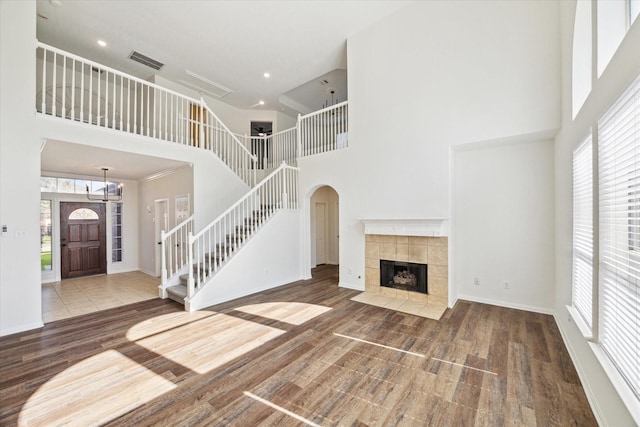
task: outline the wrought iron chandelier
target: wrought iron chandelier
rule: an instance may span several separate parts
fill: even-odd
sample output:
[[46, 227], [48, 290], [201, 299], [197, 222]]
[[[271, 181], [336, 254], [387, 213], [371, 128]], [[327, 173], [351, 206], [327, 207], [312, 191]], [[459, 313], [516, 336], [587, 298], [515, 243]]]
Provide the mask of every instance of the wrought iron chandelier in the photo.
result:
[[94, 201], [101, 201], [105, 202], [112, 201], [121, 201], [123, 194], [123, 187], [121, 183], [116, 186], [115, 190], [115, 194], [109, 194], [109, 183], [107, 180], [107, 172], [109, 169], [105, 167], [102, 168], [103, 174], [103, 182], [104, 180], [103, 195], [92, 195], [90, 192], [89, 185], [86, 185], [86, 191], [87, 199]]

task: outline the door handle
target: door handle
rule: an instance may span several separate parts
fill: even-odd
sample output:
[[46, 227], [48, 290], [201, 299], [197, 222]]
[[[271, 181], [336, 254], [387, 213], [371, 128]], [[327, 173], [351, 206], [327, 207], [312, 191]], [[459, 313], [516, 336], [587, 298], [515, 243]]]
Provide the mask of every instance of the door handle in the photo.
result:
[[163, 243], [161, 242], [157, 242], [158, 245], [161, 245]]

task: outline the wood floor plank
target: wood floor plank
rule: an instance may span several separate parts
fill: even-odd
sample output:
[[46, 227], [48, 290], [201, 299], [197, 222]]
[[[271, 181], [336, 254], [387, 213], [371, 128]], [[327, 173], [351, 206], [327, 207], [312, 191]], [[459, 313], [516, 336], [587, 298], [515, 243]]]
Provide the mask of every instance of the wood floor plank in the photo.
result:
[[189, 314], [173, 301], [150, 300], [47, 324], [43, 329], [0, 338], [0, 425], [137, 425], [288, 426], [312, 425], [333, 426], [406, 426], [597, 425], [552, 316], [460, 301], [437, 321], [351, 301], [358, 291], [338, 288], [337, 266], [321, 266], [314, 270], [314, 277]]

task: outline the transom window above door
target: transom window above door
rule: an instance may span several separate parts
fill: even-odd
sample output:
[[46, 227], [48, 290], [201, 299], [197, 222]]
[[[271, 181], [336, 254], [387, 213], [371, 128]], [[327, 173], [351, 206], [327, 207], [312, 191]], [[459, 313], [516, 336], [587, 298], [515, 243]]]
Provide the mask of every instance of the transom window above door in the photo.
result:
[[86, 208], [81, 208], [73, 211], [69, 216], [68, 220], [99, 220], [98, 214], [94, 211], [90, 209]]

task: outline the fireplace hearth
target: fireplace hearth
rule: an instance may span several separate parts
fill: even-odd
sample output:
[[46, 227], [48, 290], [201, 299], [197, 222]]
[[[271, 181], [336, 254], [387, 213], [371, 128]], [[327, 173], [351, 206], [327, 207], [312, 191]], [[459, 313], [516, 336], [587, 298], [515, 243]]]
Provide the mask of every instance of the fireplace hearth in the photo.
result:
[[428, 268], [427, 264], [421, 264], [417, 263], [393, 261], [380, 259], [380, 286], [393, 288], [408, 291], [428, 294], [427, 283], [427, 274]]

